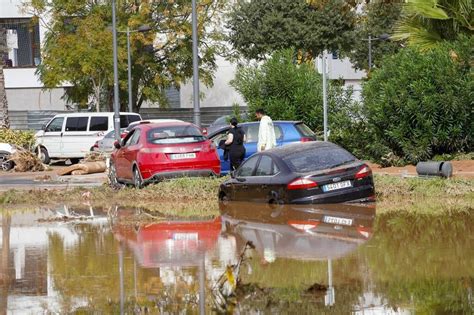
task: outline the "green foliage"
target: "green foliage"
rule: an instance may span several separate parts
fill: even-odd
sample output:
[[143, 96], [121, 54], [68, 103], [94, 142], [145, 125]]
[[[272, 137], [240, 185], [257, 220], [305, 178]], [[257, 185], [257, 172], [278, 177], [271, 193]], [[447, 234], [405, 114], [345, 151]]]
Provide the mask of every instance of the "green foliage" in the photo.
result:
[[30, 131], [26, 131], [7, 129], [0, 129], [0, 143], [6, 143], [27, 149], [32, 149], [35, 143], [35, 139], [34, 132]]
[[262, 59], [277, 50], [293, 47], [310, 53], [313, 57], [318, 55], [325, 49], [335, 51], [344, 47], [350, 47], [352, 41], [351, 32], [354, 26], [355, 14], [352, 6], [345, 1], [341, 0], [308, 1], [302, 0], [260, 0], [244, 1], [240, 0], [233, 6], [228, 18], [227, 27], [229, 31], [228, 40], [241, 55], [249, 59]]
[[[92, 98], [95, 104], [111, 109], [113, 85], [113, 57], [111, 23], [111, 6], [109, 1], [45, 0], [31, 0], [24, 5], [28, 12], [36, 16], [50, 16], [47, 22], [42, 63], [38, 69], [40, 77], [47, 87], [55, 87], [67, 81], [74, 86], [67, 91], [66, 99], [75, 103], [83, 104]], [[126, 36], [125, 32], [128, 26], [131, 31], [130, 37], [132, 66], [132, 101], [136, 112], [144, 101], [166, 105], [165, 90], [171, 87], [178, 87], [192, 76], [191, 1], [185, 1], [162, 2], [162, 1], [142, 2], [138, 5], [135, 1], [117, 1], [117, 14], [119, 82], [121, 105], [124, 110], [128, 102], [127, 56]], [[219, 47], [218, 41], [222, 36], [218, 27], [219, 11], [223, 9], [226, 2], [222, 0], [200, 1], [198, 6], [200, 55], [200, 79], [207, 85], [212, 85], [212, 75], [215, 68], [215, 55]], [[149, 25], [152, 30], [145, 33], [135, 32], [141, 25]], [[153, 51], [146, 51], [148, 46], [153, 44]]]
[[357, 20], [354, 32], [354, 40], [353, 44], [346, 53], [356, 68], [361, 69], [368, 70], [368, 37], [371, 36], [374, 38], [371, 42], [372, 52], [372, 67], [378, 67], [380, 66], [384, 56], [391, 55], [397, 52], [400, 48], [400, 43], [387, 40], [381, 40], [377, 39], [380, 35], [387, 34], [392, 34], [394, 26], [400, 17], [403, 0], [390, 0], [388, 1], [372, 1], [363, 6], [362, 11], [357, 16]]
[[444, 41], [451, 41], [456, 39], [460, 35], [472, 36], [474, 28], [474, 6], [472, 0], [408, 0], [403, 9], [403, 17], [396, 27], [393, 38], [400, 40], [407, 40], [409, 45], [424, 50], [433, 48]]
[[429, 159], [438, 154], [468, 151], [472, 151], [473, 143], [473, 83], [470, 59], [473, 45], [473, 38], [464, 38], [453, 44], [446, 44], [425, 54], [413, 49], [405, 49], [386, 60], [381, 68], [373, 72], [372, 78], [363, 86], [363, 95], [365, 102], [365, 112], [372, 140], [379, 149], [371, 152], [373, 158], [378, 159], [390, 152], [412, 163]]

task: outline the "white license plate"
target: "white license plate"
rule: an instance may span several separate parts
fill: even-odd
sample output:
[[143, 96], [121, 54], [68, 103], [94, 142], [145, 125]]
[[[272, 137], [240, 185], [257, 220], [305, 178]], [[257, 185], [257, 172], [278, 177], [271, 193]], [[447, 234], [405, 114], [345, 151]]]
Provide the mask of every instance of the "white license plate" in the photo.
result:
[[173, 240], [188, 240], [197, 241], [198, 239], [198, 233], [174, 233], [173, 236]]
[[351, 226], [353, 221], [352, 219], [343, 218], [330, 216], [324, 216], [323, 220], [325, 223], [334, 224]]
[[196, 158], [196, 153], [183, 153], [179, 154], [171, 154], [170, 157], [172, 160], [183, 159], [191, 159]]
[[352, 187], [351, 181], [347, 180], [348, 181], [343, 181], [341, 182], [324, 185], [322, 188], [323, 191], [326, 192], [340, 189], [345, 188]]

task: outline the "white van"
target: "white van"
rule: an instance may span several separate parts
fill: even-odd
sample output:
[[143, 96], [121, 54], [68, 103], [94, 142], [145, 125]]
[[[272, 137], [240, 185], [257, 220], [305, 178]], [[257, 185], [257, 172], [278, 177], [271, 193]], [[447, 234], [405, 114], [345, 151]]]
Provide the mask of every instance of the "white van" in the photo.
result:
[[[84, 157], [97, 140], [101, 139], [108, 132], [114, 129], [113, 116], [114, 112], [101, 112], [97, 113], [86, 112], [82, 113], [74, 113], [60, 114], [55, 116], [44, 126], [43, 130], [36, 133], [36, 146], [40, 153], [40, 157], [43, 162], [47, 164], [53, 159], [66, 159], [77, 160]], [[125, 112], [120, 114], [120, 128], [126, 128], [130, 123], [141, 120], [141, 116], [136, 113], [129, 113]]]

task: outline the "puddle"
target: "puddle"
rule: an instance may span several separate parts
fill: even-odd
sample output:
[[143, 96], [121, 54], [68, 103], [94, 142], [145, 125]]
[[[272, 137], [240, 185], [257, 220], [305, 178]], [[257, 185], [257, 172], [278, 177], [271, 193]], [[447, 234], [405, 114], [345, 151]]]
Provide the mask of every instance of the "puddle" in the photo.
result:
[[220, 205], [221, 215], [214, 218], [186, 221], [168, 220], [140, 223], [121, 219], [136, 216], [135, 209], [79, 207], [62, 207], [8, 215], [3, 214], [1, 232], [0, 313], [69, 313], [73, 312], [120, 313], [153, 313], [158, 314], [227, 312], [232, 313], [350, 313], [361, 314], [474, 313], [473, 287], [474, 283], [474, 217], [468, 213], [448, 213], [441, 215], [420, 215], [392, 212], [376, 215], [376, 207], [360, 205], [269, 206], [244, 203]]

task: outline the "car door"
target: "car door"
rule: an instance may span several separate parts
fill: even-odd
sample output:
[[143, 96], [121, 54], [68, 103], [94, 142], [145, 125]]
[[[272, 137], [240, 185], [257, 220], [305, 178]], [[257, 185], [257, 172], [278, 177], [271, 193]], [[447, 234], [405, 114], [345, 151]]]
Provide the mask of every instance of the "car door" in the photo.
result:
[[271, 191], [277, 191], [277, 190], [273, 181], [274, 176], [279, 172], [278, 168], [274, 162], [271, 156], [267, 155], [262, 155], [256, 168], [254, 176], [250, 179], [249, 179], [248, 183], [250, 194], [255, 202], [268, 202], [274, 198]]
[[254, 176], [256, 167], [260, 158], [260, 154], [252, 157], [247, 160], [239, 167], [234, 176], [234, 179], [232, 183], [232, 195], [230, 199], [240, 201], [249, 201], [255, 198], [250, 195], [254, 193], [250, 187], [252, 184], [252, 177]]
[[83, 116], [74, 116], [66, 118], [65, 127], [62, 138], [62, 153], [61, 157], [68, 158], [73, 158], [84, 157], [96, 140], [90, 137], [87, 130], [89, 122], [89, 116], [85, 115]]
[[221, 174], [224, 175], [230, 172], [230, 160], [224, 161], [224, 150], [221, 148], [219, 148], [219, 144], [222, 140], [226, 140], [227, 139], [227, 135], [228, 129], [225, 129], [213, 136], [212, 136], [211, 140], [214, 144], [216, 146], [221, 164]]
[[136, 130], [134, 129], [122, 140], [122, 144], [120, 149], [118, 149], [115, 155], [115, 165], [118, 178], [123, 179], [131, 179], [130, 175], [131, 167], [128, 162], [127, 158], [130, 144], [132, 140], [133, 135], [134, 135]]
[[250, 123], [245, 125], [244, 125], [242, 129], [244, 130], [245, 134], [245, 138], [244, 145], [246, 150], [245, 159], [249, 158], [251, 156], [257, 152], [257, 146], [259, 130], [259, 123]]
[[141, 133], [141, 129], [137, 128], [127, 142], [123, 152], [124, 164], [124, 178], [132, 180], [133, 178], [133, 165], [136, 160], [138, 151], [140, 147], [139, 142]]
[[63, 117], [57, 117], [52, 119], [46, 127], [43, 132], [42, 139], [38, 139], [38, 143], [44, 146], [47, 150], [50, 157], [60, 157], [62, 152], [62, 142], [61, 140], [63, 132], [63, 126], [65, 118]]

